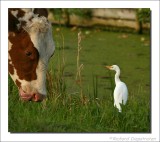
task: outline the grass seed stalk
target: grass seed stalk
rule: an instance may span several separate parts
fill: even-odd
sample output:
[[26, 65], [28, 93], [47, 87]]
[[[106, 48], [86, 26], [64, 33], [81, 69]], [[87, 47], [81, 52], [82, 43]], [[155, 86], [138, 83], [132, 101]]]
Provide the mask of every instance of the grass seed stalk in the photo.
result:
[[84, 66], [83, 64], [80, 64], [80, 52], [82, 49], [81, 43], [82, 39], [82, 35], [81, 30], [78, 34], [78, 41], [77, 56], [77, 70], [76, 77], [76, 81], [80, 88], [80, 94], [82, 103], [84, 103], [84, 98], [82, 84], [82, 79], [81, 72]]

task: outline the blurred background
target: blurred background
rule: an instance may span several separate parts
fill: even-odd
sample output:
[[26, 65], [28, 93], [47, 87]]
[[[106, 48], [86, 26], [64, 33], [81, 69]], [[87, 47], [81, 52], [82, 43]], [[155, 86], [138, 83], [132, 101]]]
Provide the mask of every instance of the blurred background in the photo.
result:
[[133, 8], [135, 9], [127, 8], [99, 8], [92, 8], [94, 9], [88, 8], [66, 9], [62, 8], [59, 8], [55, 9], [49, 9], [49, 20], [53, 22], [55, 24], [60, 24], [68, 26], [72, 26], [89, 27], [100, 27], [106, 30], [128, 31], [136, 32], [141, 34], [142, 33], [149, 30], [150, 28], [150, 9], [148, 8]]

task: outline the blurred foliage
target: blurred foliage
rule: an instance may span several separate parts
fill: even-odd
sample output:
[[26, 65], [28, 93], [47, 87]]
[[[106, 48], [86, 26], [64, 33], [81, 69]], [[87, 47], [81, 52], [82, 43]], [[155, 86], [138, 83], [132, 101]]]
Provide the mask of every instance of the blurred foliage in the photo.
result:
[[74, 14], [80, 16], [80, 17], [91, 18], [92, 14], [92, 12], [90, 8], [80, 8], [76, 9], [74, 8], [70, 8], [72, 9], [68, 9], [68, 13], [70, 14]]
[[55, 18], [61, 18], [63, 15], [64, 14], [68, 16], [71, 15], [77, 15], [81, 17], [87, 18], [91, 18], [92, 14], [92, 12], [90, 8], [56, 8], [54, 9], [50, 9], [50, 11], [54, 14]]
[[62, 17], [62, 8], [57, 8], [55, 9], [49, 9], [49, 11], [53, 13], [55, 18], [57, 19], [61, 17]]
[[150, 8], [139, 8], [138, 10], [137, 8], [137, 13], [138, 21], [141, 22], [145, 23], [146, 22], [150, 22], [150, 16], [151, 18], [150, 14], [151, 14]]

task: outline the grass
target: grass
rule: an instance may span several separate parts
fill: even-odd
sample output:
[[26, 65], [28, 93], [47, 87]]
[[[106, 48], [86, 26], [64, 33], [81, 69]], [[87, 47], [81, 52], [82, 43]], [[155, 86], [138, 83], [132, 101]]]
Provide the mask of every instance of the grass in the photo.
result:
[[[76, 79], [77, 71], [77, 53], [78, 39], [77, 34], [79, 33], [79, 29], [74, 30], [62, 27], [58, 27], [54, 29], [54, 38], [56, 45], [56, 51], [54, 57], [50, 60], [49, 69], [47, 76], [47, 82], [48, 98], [44, 101], [40, 103], [24, 102], [19, 101], [18, 92], [13, 82], [9, 77], [9, 131], [12, 132], [51, 132], [58, 133], [81, 132], [88, 133], [93, 132], [100, 133], [129, 132], [147, 133], [151, 132], [151, 126], [150, 105], [151, 101], [150, 86], [150, 35], [143, 35], [120, 33], [101, 31], [98, 29], [80, 29], [82, 33], [81, 42], [80, 46], [83, 47], [79, 56], [79, 67], [83, 62], [83, 69], [80, 73], [81, 85], [78, 84]], [[121, 80], [127, 84], [129, 92], [129, 98], [126, 106], [122, 106], [122, 113], [118, 113], [117, 109], [113, 107], [114, 72], [110, 72], [103, 67], [106, 65], [111, 65], [116, 64], [120, 66], [121, 70]], [[83, 100], [82, 102], [81, 90], [83, 94]]]

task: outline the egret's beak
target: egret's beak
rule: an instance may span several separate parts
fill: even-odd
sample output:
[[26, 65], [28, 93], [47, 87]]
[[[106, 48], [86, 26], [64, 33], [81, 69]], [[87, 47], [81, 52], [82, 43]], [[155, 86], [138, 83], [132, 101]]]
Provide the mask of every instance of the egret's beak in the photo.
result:
[[105, 68], [110, 69], [111, 69], [111, 66], [105, 66]]

